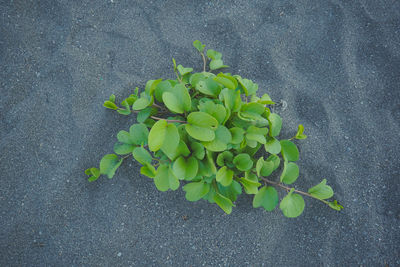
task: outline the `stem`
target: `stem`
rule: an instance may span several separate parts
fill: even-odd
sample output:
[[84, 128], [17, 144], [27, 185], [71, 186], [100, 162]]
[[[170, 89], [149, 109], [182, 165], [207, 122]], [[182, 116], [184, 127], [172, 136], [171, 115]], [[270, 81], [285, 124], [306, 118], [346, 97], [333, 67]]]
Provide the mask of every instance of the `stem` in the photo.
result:
[[174, 122], [183, 123], [187, 123], [186, 121], [176, 120], [170, 120], [162, 118], [161, 118], [154, 116], [149, 116], [152, 118], [156, 120], [166, 120], [168, 122]]
[[[266, 178], [261, 177], [261, 179], [267, 183], [272, 184], [276, 186], [280, 187], [286, 190], [290, 191], [292, 188], [284, 185], [278, 182], [272, 181]], [[318, 200], [328, 205], [329, 205], [329, 202], [318, 198], [311, 195], [311, 194], [298, 190], [294, 189], [294, 192], [310, 197]]]
[[203, 72], [206, 72], [206, 63], [207, 61], [206, 56], [205, 58], [203, 51], [201, 54], [203, 61]]
[[128, 157], [132, 155], [130, 154], [125, 155], [127, 156], [122, 157], [122, 159], [128, 158]]

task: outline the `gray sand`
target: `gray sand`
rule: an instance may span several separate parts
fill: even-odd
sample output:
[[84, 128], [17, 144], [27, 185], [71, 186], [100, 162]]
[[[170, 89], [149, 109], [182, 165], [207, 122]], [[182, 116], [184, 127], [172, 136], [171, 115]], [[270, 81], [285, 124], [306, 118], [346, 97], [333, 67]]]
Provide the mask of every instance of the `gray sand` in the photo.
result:
[[[1, 184], [0, 189], [0, 266], [69, 266], [73, 265], [136, 266], [162, 265], [177, 266], [221, 265], [282, 266], [400, 266], [400, 189], [399, 185], [400, 165], [400, 2], [391, 0], [329, 1], [214, 1], [114, 1], [0, 1], [0, 151]], [[126, 161], [112, 180], [102, 177], [98, 182], [89, 184], [83, 172], [85, 168], [97, 165], [103, 155], [111, 152], [118, 131], [130, 127], [135, 117], [124, 117], [103, 108], [102, 103], [113, 92], [119, 99], [128, 95], [135, 86], [143, 87], [148, 79], [173, 77], [171, 58], [175, 57], [179, 64], [201, 68], [201, 59], [191, 46], [195, 38], [223, 53], [225, 62], [232, 67], [228, 70], [258, 82], [261, 93], [268, 92], [274, 100], [287, 102], [287, 109], [277, 111], [284, 119], [283, 137], [292, 136], [299, 122], [304, 124], [308, 139], [300, 143], [301, 178], [295, 185], [305, 190], [326, 177], [345, 209], [339, 213], [307, 198], [305, 212], [296, 219], [286, 219], [278, 209], [269, 213], [251, 207], [252, 197], [241, 195], [231, 216], [227, 216], [216, 206], [203, 201], [196, 203], [187, 202], [182, 191], [162, 193], [157, 191], [151, 180], [139, 174], [139, 165], [132, 160]]]

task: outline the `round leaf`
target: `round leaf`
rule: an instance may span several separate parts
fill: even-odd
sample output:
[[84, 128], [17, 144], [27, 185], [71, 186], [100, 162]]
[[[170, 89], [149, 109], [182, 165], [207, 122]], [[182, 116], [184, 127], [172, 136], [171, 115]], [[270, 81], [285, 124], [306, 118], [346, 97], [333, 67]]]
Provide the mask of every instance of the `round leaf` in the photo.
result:
[[278, 135], [280, 135], [279, 134], [281, 130], [282, 124], [282, 120], [280, 116], [278, 114], [274, 113], [270, 113], [268, 117], [269, 124], [270, 128], [270, 136], [274, 137]]
[[233, 171], [229, 169], [225, 166], [221, 168], [217, 171], [216, 178], [217, 182], [222, 183], [220, 184], [224, 186], [228, 186], [232, 183], [233, 177]]
[[117, 169], [121, 164], [123, 160], [122, 157], [120, 160], [117, 155], [113, 154], [107, 154], [101, 159], [100, 164], [100, 173], [108, 176], [108, 178], [112, 178], [114, 176], [115, 172]]
[[215, 139], [209, 142], [204, 142], [202, 143], [208, 150], [217, 152], [219, 151], [223, 151], [227, 149], [227, 144], [231, 142], [232, 138], [230, 131], [224, 126], [223, 125], [219, 125], [215, 132]]
[[238, 155], [234, 158], [233, 162], [238, 170], [245, 171], [252, 169], [253, 163], [249, 155], [244, 153], [243, 153]]
[[281, 152], [281, 145], [279, 141], [276, 138], [272, 137], [268, 137], [265, 145], [264, 145], [266, 152], [268, 152], [272, 154], [277, 154]]
[[280, 208], [285, 216], [291, 218], [298, 217], [303, 212], [305, 205], [304, 199], [298, 194], [293, 193], [294, 189], [292, 188], [288, 194], [282, 199], [280, 204]]
[[145, 148], [141, 147], [136, 147], [133, 151], [132, 153], [135, 160], [142, 164], [151, 163], [152, 159], [152, 157], [150, 154]]
[[188, 201], [197, 201], [204, 197], [206, 195], [207, 195], [210, 189], [210, 184], [208, 184], [202, 181], [198, 182], [195, 182], [189, 183], [184, 186], [183, 185], [183, 189], [186, 193], [185, 196]]
[[299, 175], [299, 169], [297, 165], [295, 163], [291, 162], [285, 162], [284, 164], [284, 168], [283, 170], [280, 178], [281, 182], [285, 183], [286, 184], [291, 184], [296, 181]]
[[253, 207], [255, 208], [262, 207], [267, 211], [272, 211], [277, 205], [279, 200], [278, 195], [278, 194], [275, 188], [270, 186], [263, 186], [254, 197], [253, 200]]
[[288, 140], [282, 140], [280, 141], [281, 147], [281, 152], [284, 159], [288, 161], [297, 161], [299, 158], [299, 152], [297, 147], [295, 144]]
[[333, 192], [332, 188], [330, 186], [326, 185], [327, 180], [325, 179], [323, 179], [319, 184], [309, 189], [308, 191], [311, 195], [320, 199], [327, 199], [332, 197], [334, 193]]

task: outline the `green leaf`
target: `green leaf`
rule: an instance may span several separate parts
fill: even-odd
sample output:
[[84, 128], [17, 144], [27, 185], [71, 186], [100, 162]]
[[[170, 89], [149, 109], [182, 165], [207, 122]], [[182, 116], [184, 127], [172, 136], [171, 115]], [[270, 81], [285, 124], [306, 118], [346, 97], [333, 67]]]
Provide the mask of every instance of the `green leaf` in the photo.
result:
[[273, 162], [273, 171], [277, 169], [279, 167], [280, 163], [280, 158], [276, 155], [273, 154], [269, 156], [266, 161], [271, 162]]
[[210, 190], [210, 184], [208, 184], [202, 181], [198, 182], [195, 182], [189, 183], [184, 186], [183, 185], [183, 189], [186, 193], [185, 196], [188, 201], [192, 201], [192, 202], [200, 200], [202, 198], [207, 195]]
[[233, 160], [233, 162], [238, 170], [245, 171], [247, 171], [251, 169], [253, 165], [253, 163], [249, 155], [244, 153], [240, 154], [238, 154]]
[[229, 151], [225, 151], [221, 153], [220, 153], [217, 158], [216, 162], [218, 166], [222, 167], [226, 165], [228, 164], [226, 163], [231, 163], [233, 158], [233, 154]]
[[343, 206], [337, 203], [337, 200], [332, 201], [334, 202], [328, 202], [329, 207], [330, 207], [335, 210], [339, 211], [344, 208]]
[[295, 136], [295, 138], [300, 140], [301, 139], [306, 139], [307, 137], [307, 135], [303, 134], [304, 130], [304, 126], [301, 124], [299, 125], [298, 126], [298, 130]]
[[180, 138], [178, 130], [174, 124], [169, 124], [164, 120], [160, 120], [156, 122], [150, 131], [148, 138], [149, 142], [149, 149], [152, 151], [156, 151], [160, 149], [164, 151], [170, 152], [174, 151], [178, 147]]
[[201, 112], [204, 112], [209, 114], [215, 118], [218, 122], [218, 123], [222, 124], [226, 116], [226, 110], [224, 106], [220, 104], [216, 104], [212, 101], [207, 99], [206, 101], [202, 101], [204, 100], [202, 98], [199, 102], [199, 103], [198, 107]]
[[85, 170], [85, 174], [91, 176], [88, 179], [89, 183], [90, 182], [96, 181], [99, 178], [100, 174], [100, 170], [97, 168], [93, 167]]
[[172, 161], [176, 159], [177, 157], [183, 155], [181, 156], [187, 157], [190, 153], [190, 152], [185, 142], [181, 139], [180, 141], [179, 139], [179, 143], [178, 147], [174, 150], [170, 149], [172, 150], [163, 149], [162, 147], [162, 150], [168, 158]]
[[181, 65], [179, 65], [178, 64], [177, 69], [181, 75], [182, 76], [183, 76], [193, 71], [193, 68], [185, 68]]
[[235, 78], [237, 79], [243, 90], [243, 94], [244, 92], [246, 96], [255, 95], [258, 89], [258, 84], [254, 83], [250, 80], [246, 79], [244, 79], [238, 75], [234, 75]]
[[171, 92], [173, 91], [173, 87], [175, 84], [170, 80], [166, 80], [161, 82], [156, 86], [154, 93], [154, 95], [155, 97], [158, 102], [163, 102], [162, 96], [164, 92]]
[[242, 188], [240, 183], [235, 180], [233, 180], [231, 184], [228, 186], [223, 186], [221, 183], [217, 183], [217, 187], [220, 194], [229, 199], [233, 202], [236, 201], [237, 197], [242, 193]]
[[146, 108], [141, 110], [137, 115], [137, 121], [141, 123], [142, 123], [148, 119], [150, 117], [151, 113], [157, 111], [155, 108], [150, 107], [146, 107]]
[[169, 189], [175, 190], [179, 188], [179, 184], [180, 184], [178, 179], [174, 174], [168, 165], [163, 164], [158, 167], [158, 168], [156, 172], [156, 176], [154, 178], [154, 182], [156, 186], [159, 191], [166, 191]]
[[231, 200], [220, 194], [221, 193], [216, 192], [213, 198], [213, 199], [218, 206], [226, 213], [229, 214], [232, 212], [232, 207], [235, 207], [235, 205], [233, 205]]
[[200, 52], [198, 53], [202, 53], [204, 51], [205, 47], [206, 46], [202, 44], [199, 40], [195, 40], [193, 43], [193, 46]]
[[228, 68], [229, 67], [228, 65], [224, 65], [223, 61], [220, 59], [214, 59], [216, 60], [211, 60], [209, 64], [210, 69], [213, 70], [224, 68]]
[[237, 80], [231, 76], [223, 74], [224, 73], [220, 73], [213, 79], [218, 83], [219, 83], [225, 87], [226, 88], [234, 90], [237, 88], [238, 84], [237, 85]]
[[175, 73], [176, 71], [177, 66], [176, 68], [176, 62], [174, 58], [172, 58], [173, 64], [173, 68]]
[[216, 176], [216, 178], [217, 182], [222, 183], [220, 184], [224, 186], [228, 186], [232, 183], [234, 172], [226, 167], [225, 165], [224, 167], [220, 168], [217, 173]]
[[265, 145], [264, 145], [266, 152], [268, 152], [272, 154], [277, 154], [281, 152], [281, 145], [279, 141], [276, 138], [272, 137], [267, 137], [267, 139]]
[[154, 178], [156, 176], [156, 172], [155, 168], [151, 164], [147, 163], [145, 165], [141, 167], [140, 172], [141, 174], [146, 176], [150, 178]]
[[296, 181], [299, 175], [299, 170], [298, 166], [294, 163], [285, 161], [284, 166], [280, 179], [280, 181], [286, 184], [291, 184]]
[[148, 96], [152, 96], [157, 86], [162, 80], [163, 79], [160, 79], [156, 80], [150, 80], [146, 83], [145, 90], [145, 91]]
[[109, 98], [109, 102], [110, 100], [113, 104], [114, 103], [116, 98], [114, 94], [111, 94]]
[[191, 112], [187, 118], [188, 124], [185, 125], [185, 129], [190, 136], [198, 140], [207, 142], [212, 141], [215, 137], [214, 131], [218, 125], [218, 121], [210, 115], [204, 112]]
[[274, 162], [270, 161], [265, 161], [264, 162], [263, 157], [260, 157], [256, 164], [256, 171], [258, 176], [269, 176], [274, 170]]
[[190, 145], [192, 150], [192, 155], [196, 157], [197, 159], [202, 160], [204, 158], [205, 154], [204, 146], [200, 143], [196, 142], [192, 142]]
[[240, 182], [243, 186], [246, 193], [249, 194], [257, 194], [258, 192], [258, 187], [262, 185], [259, 182], [247, 179], [243, 177], [241, 179], [240, 177]]
[[119, 109], [118, 108], [115, 103], [114, 103], [110, 101], [105, 101], [103, 105], [105, 107], [109, 109], [115, 110]]
[[136, 100], [132, 106], [132, 110], [141, 110], [145, 108], [151, 104], [151, 99], [150, 99], [147, 97], [140, 97], [140, 98]]
[[205, 78], [196, 82], [195, 89], [206, 95], [213, 96], [218, 96], [221, 90], [221, 88], [218, 84], [218, 83], [214, 81], [210, 76], [209, 78]]
[[270, 105], [275, 104], [275, 101], [274, 103], [268, 94], [264, 94], [261, 98], [261, 99], [258, 100], [258, 103]]
[[234, 127], [229, 129], [232, 135], [232, 139], [231, 143], [234, 144], [239, 144], [243, 141], [245, 130], [241, 129], [243, 128], [235, 127]]
[[172, 92], [164, 92], [162, 96], [163, 101], [167, 108], [171, 111], [177, 113], [183, 113], [186, 111], [190, 111], [191, 107], [191, 98], [187, 89], [183, 84], [176, 84], [173, 88]]
[[152, 161], [152, 157], [148, 151], [145, 148], [141, 147], [136, 147], [132, 152], [133, 156], [135, 159], [135, 160], [144, 165], [146, 163], [151, 163]]
[[331, 187], [327, 185], [326, 184], [327, 180], [325, 179], [323, 179], [319, 184], [309, 189], [308, 192], [309, 193], [313, 196], [320, 199], [327, 199], [332, 197], [334, 193]]
[[224, 126], [223, 125], [219, 125], [217, 129], [215, 131], [215, 139], [209, 142], [204, 142], [202, 143], [206, 149], [217, 152], [226, 150], [227, 148], [227, 144], [231, 142], [232, 138], [230, 131]]
[[251, 102], [252, 103], [243, 104], [241, 107], [240, 115], [243, 119], [256, 120], [261, 120], [263, 119], [261, 115], [265, 112], [265, 106], [259, 103]]
[[222, 54], [221, 53], [216, 51], [212, 49], [208, 49], [207, 52], [207, 57], [208, 57], [213, 60], [220, 59], [222, 58]]
[[268, 117], [269, 124], [270, 128], [270, 130], [269, 132], [271, 137], [275, 137], [275, 136], [279, 135], [279, 134], [281, 130], [282, 124], [282, 120], [280, 116], [278, 114], [274, 113], [270, 113]]
[[268, 132], [268, 129], [266, 128], [259, 128], [252, 125], [252, 126], [249, 127], [246, 132], [246, 139], [249, 140], [255, 141], [259, 143], [264, 144], [266, 143], [266, 136]]
[[131, 144], [126, 144], [118, 142], [114, 144], [114, 152], [119, 155], [125, 155], [131, 153], [136, 146]]
[[284, 159], [285, 159], [288, 161], [297, 161], [299, 158], [299, 152], [295, 144], [288, 140], [282, 140], [280, 141], [281, 147], [281, 153]]
[[193, 179], [197, 174], [198, 170], [198, 162], [196, 158], [194, 157], [190, 157], [187, 159], [183, 158], [185, 157], [179, 156], [175, 161], [173, 165], [173, 169], [174, 173], [179, 180], [185, 180], [189, 181]]
[[279, 201], [278, 193], [277, 192], [275, 188], [270, 186], [263, 186], [254, 197], [253, 200], [253, 206], [254, 208], [263, 207], [266, 211], [270, 211], [274, 210], [277, 205]]
[[[227, 88], [224, 88], [221, 92], [219, 96], [220, 100], [223, 101], [225, 106], [229, 112], [235, 112], [239, 111], [242, 103], [240, 96], [240, 91], [231, 90]], [[228, 118], [225, 119], [225, 120], [226, 121]]]
[[134, 124], [130, 127], [129, 132], [125, 131], [121, 131], [117, 134], [117, 138], [119, 142], [126, 144], [137, 145], [147, 144], [147, 140], [148, 138], [149, 132], [147, 128], [144, 124]]
[[108, 178], [112, 178], [114, 176], [115, 172], [121, 164], [123, 160], [122, 157], [120, 160], [117, 155], [113, 154], [107, 154], [101, 159], [100, 164], [100, 173], [108, 176]]
[[303, 212], [305, 205], [304, 199], [298, 194], [292, 193], [294, 192], [294, 188], [292, 188], [288, 194], [282, 199], [280, 204], [280, 208], [285, 216], [291, 218], [298, 217]]

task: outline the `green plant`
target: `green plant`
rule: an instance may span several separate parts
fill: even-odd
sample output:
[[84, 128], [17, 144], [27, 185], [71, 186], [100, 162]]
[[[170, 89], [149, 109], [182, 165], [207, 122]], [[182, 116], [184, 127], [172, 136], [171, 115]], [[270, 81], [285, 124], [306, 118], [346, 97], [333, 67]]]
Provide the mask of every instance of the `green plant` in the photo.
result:
[[[211, 203], [215, 203], [228, 214], [232, 212], [233, 203], [242, 192], [254, 195], [253, 208], [261, 207], [270, 212], [278, 205], [279, 199], [276, 188], [281, 188], [289, 193], [280, 201], [280, 208], [286, 217], [298, 217], [303, 211], [305, 205], [302, 194], [319, 200], [336, 210], [344, 208], [335, 201], [328, 201], [333, 195], [333, 189], [324, 180], [304, 193], [288, 186], [296, 181], [299, 175], [299, 169], [295, 162], [300, 158], [297, 146], [290, 140], [307, 138], [300, 124], [296, 134], [290, 139], [277, 140], [282, 126], [281, 117], [266, 106], [275, 104], [267, 93], [260, 97], [256, 96], [258, 85], [250, 80], [228, 73], [213, 74], [212, 71], [227, 67], [222, 60], [222, 54], [210, 49], [204, 54], [205, 45], [196, 40], [193, 44], [203, 59], [203, 72], [193, 73], [193, 68], [186, 68], [173, 62], [176, 80], [151, 80], [146, 83], [145, 90], [139, 94], [138, 88], [117, 107], [114, 94], [104, 103], [105, 107], [114, 110], [123, 115], [137, 114], [138, 123], [131, 126], [128, 131], [120, 131], [117, 135], [118, 142], [114, 146], [114, 154], [105, 155], [101, 160], [99, 168], [89, 168], [85, 172], [89, 176], [89, 181], [96, 181], [102, 173], [111, 179], [123, 160], [131, 156], [142, 165], [140, 173], [152, 179], [159, 191], [177, 190], [182, 182], [186, 183], [183, 187], [187, 201], [196, 201], [206, 199]], [[266, 152], [268, 157], [260, 156], [255, 159], [256, 152]], [[208, 57], [211, 60], [209, 64], [210, 71], [206, 71]], [[272, 176], [273, 172], [280, 169], [280, 175]]]

